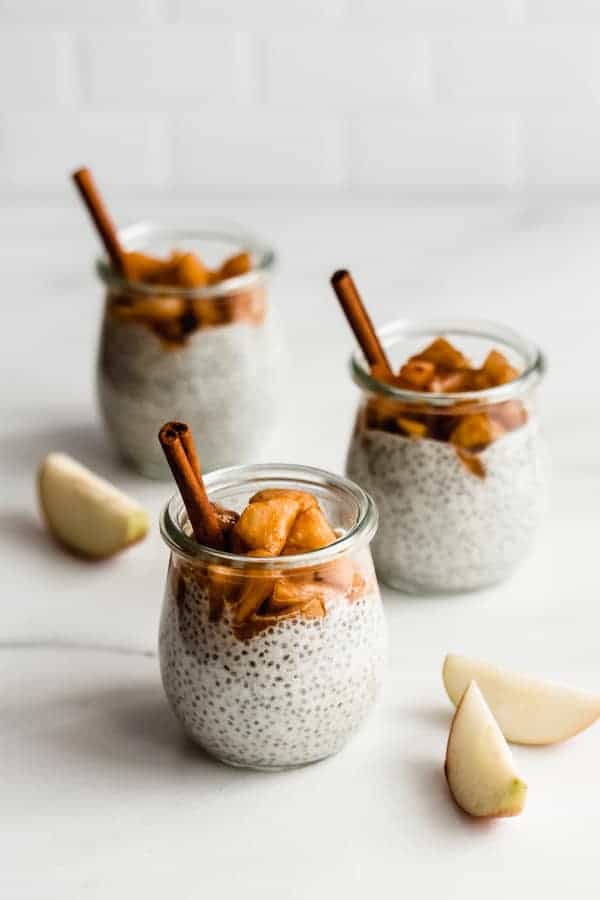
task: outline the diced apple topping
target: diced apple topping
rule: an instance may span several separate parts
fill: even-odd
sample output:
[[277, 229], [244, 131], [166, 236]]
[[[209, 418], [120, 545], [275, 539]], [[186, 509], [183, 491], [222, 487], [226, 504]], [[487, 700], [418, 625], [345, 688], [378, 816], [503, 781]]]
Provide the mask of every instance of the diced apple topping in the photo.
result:
[[126, 254], [128, 275], [131, 281], [141, 283], [155, 283], [159, 277], [165, 265], [164, 261], [136, 251], [131, 251]]
[[387, 396], [374, 395], [370, 397], [358, 423], [365, 422], [367, 427], [385, 431], [416, 439], [430, 439], [452, 443], [465, 467], [478, 477], [485, 477], [485, 464], [474, 457], [507, 432], [520, 427], [526, 423], [528, 416], [524, 405], [518, 400], [495, 402], [469, 400], [468, 405], [457, 398], [451, 405], [435, 406], [426, 398], [429, 393], [457, 394], [487, 390], [514, 381], [520, 374], [496, 348], [489, 352], [480, 368], [473, 367], [468, 359], [444, 337], [438, 337], [421, 352], [412, 356], [401, 367], [397, 375], [388, 373], [376, 367], [372, 370], [373, 376], [397, 388], [422, 393], [422, 400], [414, 398], [403, 400]]
[[400, 368], [399, 375], [399, 384], [404, 383], [407, 387], [421, 390], [427, 388], [431, 380], [435, 374], [435, 363], [422, 359], [411, 359]]
[[504, 431], [502, 426], [485, 413], [478, 413], [463, 416], [456, 428], [452, 431], [450, 439], [453, 444], [464, 449], [482, 449], [501, 436]]
[[280, 497], [270, 500], [263, 500], [251, 503], [247, 506], [233, 530], [234, 534], [248, 550], [262, 549], [272, 556], [278, 556], [282, 551], [299, 511], [299, 505], [297, 501], [288, 497]]
[[442, 337], [438, 337], [424, 350], [410, 358], [410, 361], [424, 361], [432, 363], [436, 368], [440, 368], [452, 370], [470, 368], [470, 364], [467, 358], [459, 351], [446, 339]]
[[185, 306], [184, 301], [180, 298], [169, 296], [160, 297], [146, 296], [140, 296], [133, 305], [115, 304], [115, 314], [120, 318], [142, 320], [148, 321], [154, 326], [160, 327], [164, 323], [175, 319], [184, 313]]
[[208, 284], [208, 270], [196, 254], [192, 253], [184, 253], [180, 254], [173, 254], [173, 276], [176, 284], [182, 287], [202, 287]]
[[464, 391], [471, 389], [471, 372], [467, 369], [459, 369], [454, 371], [450, 370], [444, 371], [438, 371], [432, 378], [429, 383], [429, 391], [437, 393], [451, 393]]
[[234, 277], [238, 277], [251, 271], [252, 267], [252, 259], [249, 253], [244, 251], [226, 260], [222, 265], [219, 271], [220, 280], [223, 280]]
[[296, 607], [300, 609], [316, 601], [324, 610], [325, 594], [323, 587], [317, 583], [301, 581], [290, 577], [279, 579], [274, 588], [270, 604], [273, 611]]
[[[173, 296], [169, 289], [192, 291], [218, 285], [227, 280], [251, 271], [253, 266], [251, 255], [245, 251], [226, 259], [216, 270], [210, 270], [195, 252], [174, 250], [167, 259], [155, 258], [136, 251], [125, 253], [127, 281], [138, 285], [137, 289], [128, 286], [111, 288], [108, 297], [108, 310], [116, 319], [133, 321], [148, 326], [162, 339], [170, 344], [183, 342], [195, 330], [241, 321], [258, 324], [263, 320], [266, 310], [264, 287], [259, 283], [242, 287], [239, 291], [207, 296]], [[144, 292], [139, 285], [148, 285], [154, 287], [154, 293]], [[157, 293], [156, 288], [164, 288], [164, 292]]]
[[234, 624], [239, 624], [245, 621], [252, 615], [258, 611], [261, 606], [270, 596], [273, 590], [273, 581], [269, 578], [262, 579], [257, 577], [255, 578], [247, 578], [242, 588], [240, 597], [233, 613], [233, 620]]
[[399, 416], [396, 421], [401, 432], [410, 437], [424, 437], [427, 433], [427, 427], [425, 423], [403, 416]]
[[517, 401], [511, 400], [490, 407], [489, 412], [490, 416], [502, 426], [507, 431], [513, 430], [524, 424], [527, 420], [527, 412], [523, 404]]
[[282, 497], [288, 498], [296, 501], [299, 505], [300, 512], [303, 512], [312, 507], [317, 507], [318, 503], [315, 497], [310, 493], [298, 490], [275, 488], [273, 489], [265, 489], [258, 492], [250, 499], [250, 504], [258, 501], [278, 499]]
[[276, 565], [276, 557], [311, 552], [327, 546], [339, 539], [313, 495], [299, 490], [273, 488], [257, 491], [239, 517], [231, 511], [216, 507], [221, 526], [229, 529], [225, 539], [226, 550], [251, 558], [273, 558], [273, 565], [260, 571], [250, 569], [246, 575], [239, 573], [233, 576], [220, 566], [208, 565], [207, 572], [211, 610], [222, 610], [226, 604], [231, 610], [231, 621], [237, 635], [244, 639], [275, 624], [279, 619], [295, 616], [317, 619], [326, 615], [326, 597], [341, 595], [350, 603], [366, 590], [367, 581], [357, 570], [351, 560], [345, 557], [329, 562], [303, 568], [300, 573], [285, 575]]
[[128, 276], [131, 281], [177, 288], [186, 288], [203, 287], [210, 283], [214, 284], [252, 270], [252, 257], [246, 252], [239, 253], [225, 260], [218, 269], [211, 271], [195, 252], [174, 250], [167, 259], [156, 258], [136, 251], [125, 253]]
[[350, 560], [346, 558], [342, 558], [333, 562], [321, 566], [315, 576], [318, 581], [322, 581], [332, 586], [341, 591], [347, 592], [353, 588], [354, 576], [358, 574], [354, 566]]
[[307, 552], [327, 546], [337, 540], [337, 535], [330, 526], [321, 510], [314, 506], [298, 514], [290, 531], [282, 553], [288, 555]]
[[509, 364], [505, 357], [501, 353], [496, 350], [491, 350], [485, 360], [481, 370], [489, 379], [491, 386], [498, 386], [515, 380], [518, 376], [517, 370]]

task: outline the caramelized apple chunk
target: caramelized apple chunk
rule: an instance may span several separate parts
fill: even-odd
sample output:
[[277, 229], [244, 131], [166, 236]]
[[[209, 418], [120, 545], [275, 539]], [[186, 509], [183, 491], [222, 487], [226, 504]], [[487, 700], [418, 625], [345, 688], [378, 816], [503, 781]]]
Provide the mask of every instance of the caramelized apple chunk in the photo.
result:
[[[259, 283], [233, 294], [229, 291], [214, 296], [144, 297], [140, 291], [129, 291], [123, 296], [115, 297], [109, 292], [108, 302], [111, 313], [118, 319], [134, 319], [152, 328], [162, 340], [170, 344], [183, 343], [189, 334], [197, 330], [240, 321], [259, 325], [264, 318], [266, 309], [264, 289]], [[192, 291], [219, 284], [224, 280], [252, 271], [252, 256], [244, 251], [226, 260], [214, 271], [209, 270], [197, 254], [192, 251], [173, 250], [167, 259], [156, 258], [137, 251], [126, 252], [126, 266], [127, 280], [134, 283], [187, 291]]]
[[478, 455], [474, 452], [457, 446], [456, 451], [457, 456], [463, 465], [475, 476], [482, 479], [486, 476], [486, 470], [484, 464]]
[[319, 566], [315, 573], [315, 581], [322, 582], [345, 593], [351, 588], [356, 570], [351, 560], [345, 557], [330, 563]]
[[512, 400], [490, 406], [490, 415], [496, 421], [506, 430], [513, 430], [524, 424], [527, 420], [528, 416], [527, 411], [522, 402], [516, 400]]
[[318, 507], [317, 499], [310, 493], [298, 490], [279, 488], [273, 488], [271, 489], [264, 489], [258, 492], [251, 497], [249, 502], [252, 503], [259, 501], [265, 501], [277, 499], [284, 497], [297, 501], [301, 513], [312, 507]]
[[410, 358], [409, 362], [418, 361], [424, 361], [432, 363], [437, 368], [453, 370], [470, 368], [470, 364], [467, 358], [459, 351], [446, 339], [442, 337], [438, 337], [424, 350]]
[[[254, 573], [246, 576], [241, 586], [238, 590], [239, 596], [233, 610], [232, 617], [234, 625], [240, 624], [257, 612], [260, 608], [270, 597], [273, 591], [275, 580], [279, 573], [273, 569], [263, 575]], [[257, 558], [267, 558], [271, 555], [265, 550], [260, 549], [248, 552], [246, 556]]]
[[471, 370], [465, 369], [454, 370], [456, 371], [446, 370], [438, 371], [429, 383], [429, 391], [436, 393], [448, 393], [459, 392], [469, 390], [471, 381]]
[[231, 578], [230, 572], [225, 567], [211, 565], [207, 567], [207, 577], [209, 597], [210, 613], [210, 621], [218, 621], [220, 618], [226, 603], [235, 603], [239, 590], [239, 585], [234, 582]]
[[133, 282], [144, 283], [154, 283], [158, 277], [164, 266], [164, 261], [136, 251], [130, 251], [125, 253], [125, 265], [128, 279]]
[[156, 324], [160, 324], [178, 317], [182, 315], [184, 310], [184, 302], [181, 298], [170, 296], [149, 297], [141, 296], [134, 300], [131, 308], [133, 317], [138, 320], [149, 320]]
[[396, 420], [398, 426], [401, 432], [407, 436], [417, 438], [421, 438], [427, 436], [427, 425], [422, 422], [403, 416], [399, 416]]
[[241, 591], [240, 597], [233, 611], [233, 621], [235, 625], [240, 624], [245, 621], [252, 615], [259, 610], [262, 605], [271, 595], [273, 588], [273, 582], [269, 579], [253, 578], [245, 581]]
[[226, 550], [252, 558], [264, 558], [269, 560], [267, 567], [246, 564], [239, 572], [233, 572], [226, 566], [209, 564], [193, 576], [207, 586], [211, 621], [218, 621], [227, 612], [236, 637], [244, 641], [289, 618], [320, 619], [327, 614], [328, 605], [342, 601], [349, 603], [364, 593], [367, 583], [347, 556], [316, 565], [307, 565], [286, 573], [284, 562], [277, 564], [277, 555], [300, 554], [326, 547], [338, 539], [313, 495], [304, 491], [272, 488], [259, 491], [254, 495], [241, 515], [214, 504], [221, 525], [225, 533]]
[[423, 390], [427, 388], [435, 373], [435, 365], [433, 362], [423, 359], [412, 358], [402, 366], [399, 372], [399, 380], [400, 386], [406, 386], [410, 389]]
[[300, 508], [299, 503], [294, 499], [287, 497], [279, 497], [269, 500], [264, 500], [250, 503], [242, 513], [232, 532], [232, 536], [247, 550], [266, 550], [270, 556], [278, 556], [285, 545]]
[[323, 587], [316, 583], [292, 578], [279, 578], [276, 583], [269, 604], [272, 611], [287, 610], [293, 607], [301, 609], [308, 604], [316, 601], [324, 610], [325, 604], [325, 593]]
[[504, 355], [496, 350], [491, 350], [483, 363], [482, 370], [489, 378], [492, 385], [497, 386], [513, 381], [518, 377], [518, 373], [516, 369], [512, 367]]
[[512, 400], [498, 404], [490, 403], [485, 406], [463, 403], [457, 398], [452, 406], [434, 407], [427, 397], [429, 393], [452, 394], [484, 390], [513, 381], [520, 375], [500, 351], [494, 349], [489, 352], [480, 368], [473, 367], [467, 357], [443, 337], [438, 337], [423, 350], [413, 356], [401, 367], [397, 376], [373, 368], [372, 374], [377, 378], [397, 388], [419, 392], [423, 395], [418, 404], [408, 403], [405, 398], [374, 394], [369, 397], [357, 420], [357, 431], [365, 426], [417, 439], [423, 438], [452, 443], [464, 464], [475, 474], [484, 478], [483, 464], [473, 457], [504, 433], [518, 428], [527, 421], [527, 412], [520, 401]]
[[398, 402], [394, 399], [380, 396], [374, 396], [369, 399], [366, 412], [367, 418], [367, 423], [369, 427], [377, 427], [392, 431], [395, 430], [395, 425], [396, 419], [402, 408]]
[[458, 447], [469, 450], [482, 449], [502, 435], [504, 431], [502, 426], [485, 413], [476, 413], [461, 417], [459, 424], [455, 427], [450, 436], [451, 443]]
[[281, 553], [288, 555], [307, 552], [327, 546], [337, 540], [337, 536], [327, 521], [321, 510], [315, 506], [299, 513], [290, 531], [286, 542]]
[[252, 260], [251, 256], [248, 252], [243, 251], [225, 260], [221, 266], [219, 272], [219, 280], [223, 280], [245, 274], [252, 270]]
[[171, 260], [172, 272], [176, 284], [184, 288], [194, 288], [205, 287], [208, 283], [208, 271], [198, 256], [195, 253], [190, 252], [186, 253], [173, 253]]
[[317, 598], [308, 601], [304, 606], [293, 605], [276, 613], [268, 612], [257, 612], [235, 627], [236, 636], [243, 640], [249, 639], [270, 627], [275, 627], [283, 620], [299, 617], [309, 619], [322, 618], [325, 614], [325, 609]]

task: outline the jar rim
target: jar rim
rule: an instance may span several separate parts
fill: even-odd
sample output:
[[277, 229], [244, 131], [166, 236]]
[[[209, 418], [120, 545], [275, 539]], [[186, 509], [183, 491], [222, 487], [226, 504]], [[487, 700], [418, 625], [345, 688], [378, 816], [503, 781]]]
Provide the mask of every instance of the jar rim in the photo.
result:
[[373, 376], [366, 365], [366, 361], [360, 349], [355, 351], [350, 358], [350, 373], [356, 384], [371, 393], [381, 394], [409, 404], [426, 404], [430, 406], [444, 408], [460, 403], [492, 404], [499, 403], [523, 394], [539, 383], [547, 371], [547, 360], [540, 348], [534, 343], [509, 327], [484, 319], [434, 319], [421, 321], [397, 320], [380, 327], [377, 332], [385, 349], [390, 348], [404, 338], [424, 337], [436, 333], [442, 336], [446, 333], [473, 338], [483, 338], [503, 343], [519, 353], [525, 361], [525, 366], [517, 378], [505, 384], [485, 389], [460, 392], [431, 392], [405, 389], [387, 383]]
[[100, 278], [108, 287], [151, 296], [175, 296], [187, 299], [214, 299], [250, 287], [263, 279], [266, 273], [274, 268], [277, 257], [273, 248], [244, 227], [231, 222], [215, 219], [206, 219], [197, 227], [173, 227], [153, 221], [140, 221], [118, 230], [119, 240], [128, 249], [143, 249], [152, 238], [172, 239], [175, 244], [179, 240], [217, 240], [233, 242], [250, 252], [255, 262], [254, 268], [249, 272], [223, 280], [215, 285], [193, 288], [149, 284], [129, 280], [118, 275], [106, 257], [97, 257], [95, 268]]
[[274, 560], [277, 560], [277, 569], [286, 571], [317, 566], [342, 556], [355, 546], [370, 543], [377, 529], [378, 523], [377, 509], [371, 496], [356, 483], [347, 478], [316, 467], [287, 464], [253, 464], [234, 466], [216, 470], [203, 476], [209, 498], [217, 489], [242, 487], [245, 483], [265, 481], [264, 487], [276, 487], [278, 482], [292, 482], [302, 489], [310, 491], [310, 486], [340, 490], [353, 501], [356, 511], [356, 521], [350, 529], [330, 545], [310, 552], [285, 556], [251, 557], [216, 549], [200, 544], [183, 530], [181, 521], [185, 513], [184, 505], [179, 493], [174, 494], [165, 505], [160, 517], [160, 529], [163, 540], [173, 550], [191, 562], [201, 561], [258, 572], [267, 569], [272, 570]]

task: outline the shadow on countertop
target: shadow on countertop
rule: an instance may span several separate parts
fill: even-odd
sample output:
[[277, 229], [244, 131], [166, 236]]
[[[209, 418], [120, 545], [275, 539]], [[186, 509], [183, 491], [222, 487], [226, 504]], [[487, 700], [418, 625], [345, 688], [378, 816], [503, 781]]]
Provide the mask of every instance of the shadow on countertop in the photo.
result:
[[52, 728], [44, 738], [63, 759], [78, 757], [78, 767], [85, 756], [101, 778], [111, 777], [126, 784], [131, 778], [142, 777], [150, 784], [155, 780], [164, 781], [170, 777], [199, 779], [199, 784], [204, 778], [213, 789], [233, 781], [237, 782], [256, 774], [248, 770], [233, 768], [219, 762], [195, 744], [186, 736], [169, 708], [156, 673], [151, 684], [144, 686], [125, 685], [95, 692], [67, 694], [59, 703], [61, 714], [56, 720], [62, 723]]
[[0, 435], [0, 461], [10, 472], [15, 473], [24, 470], [32, 473], [46, 454], [52, 451], [58, 451], [70, 454], [89, 466], [118, 471], [127, 471], [112, 451], [104, 431], [99, 423], [81, 421], [74, 416], [72, 421], [59, 422], [51, 425], [38, 426], [29, 419], [24, 427], [13, 430], [8, 434]]

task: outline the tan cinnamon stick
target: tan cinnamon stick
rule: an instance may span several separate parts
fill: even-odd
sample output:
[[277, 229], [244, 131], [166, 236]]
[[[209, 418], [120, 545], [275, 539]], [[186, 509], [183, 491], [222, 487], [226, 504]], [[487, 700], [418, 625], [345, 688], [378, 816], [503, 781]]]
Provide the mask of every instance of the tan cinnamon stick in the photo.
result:
[[393, 372], [384, 350], [350, 273], [346, 270], [338, 270], [332, 276], [331, 283], [350, 326], [354, 333], [366, 359], [371, 369], [377, 367], [379, 376], [393, 377]]
[[[196, 540], [200, 543], [219, 549], [223, 548], [223, 536], [217, 515], [208, 497], [202, 477], [198, 458], [189, 427], [183, 423], [169, 422], [162, 427], [159, 433], [159, 440], [164, 453], [182, 497]], [[192, 448], [193, 461], [187, 456], [186, 445]]]
[[83, 168], [74, 172], [72, 176], [75, 183], [95, 225], [99, 235], [114, 268], [120, 275], [127, 276], [127, 269], [126, 256], [118, 238], [116, 229], [96, 185], [91, 172], [88, 168]]

